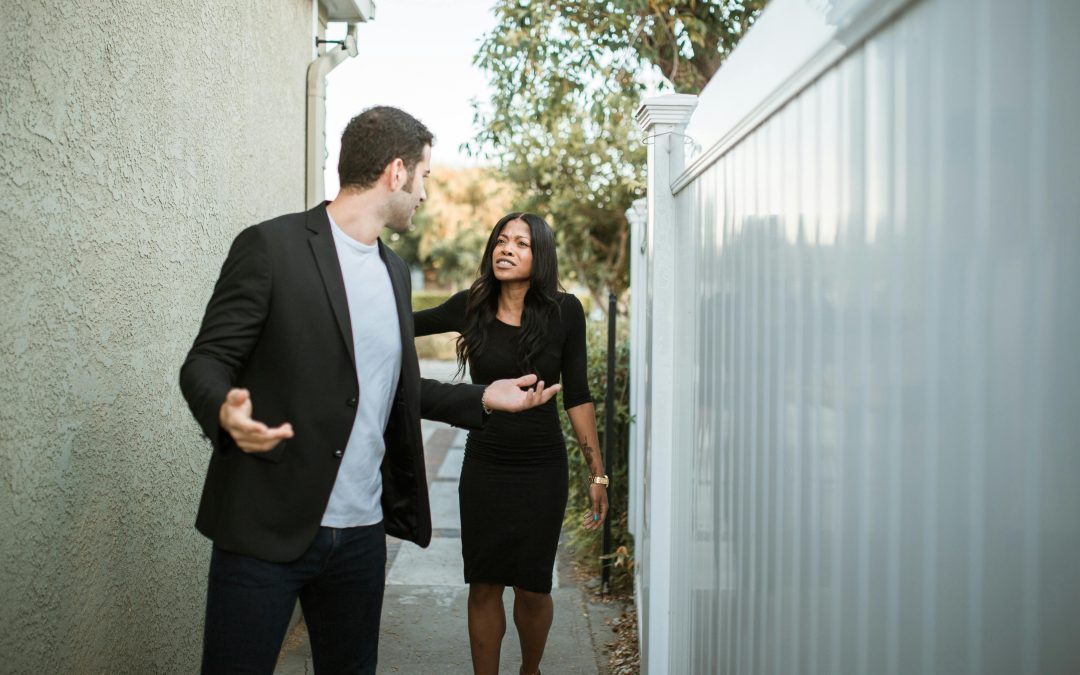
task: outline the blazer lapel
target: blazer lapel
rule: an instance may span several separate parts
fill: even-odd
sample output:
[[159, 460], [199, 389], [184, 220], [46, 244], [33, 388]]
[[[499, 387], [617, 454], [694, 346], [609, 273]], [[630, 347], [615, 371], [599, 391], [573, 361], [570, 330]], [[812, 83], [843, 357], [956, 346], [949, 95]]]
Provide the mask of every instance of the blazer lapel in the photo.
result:
[[351, 330], [351, 321], [343, 277], [324, 203], [309, 211], [307, 215], [307, 228], [314, 233], [308, 240], [311, 248], [337, 322], [340, 333], [346, 344], [351, 360], [355, 366], [354, 340]]

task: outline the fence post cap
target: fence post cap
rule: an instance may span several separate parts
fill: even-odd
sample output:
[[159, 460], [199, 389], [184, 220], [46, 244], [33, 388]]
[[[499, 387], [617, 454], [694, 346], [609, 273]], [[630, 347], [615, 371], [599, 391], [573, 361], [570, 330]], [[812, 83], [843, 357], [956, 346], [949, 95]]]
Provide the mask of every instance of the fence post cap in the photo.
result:
[[686, 94], [669, 94], [661, 96], [648, 98], [642, 101], [635, 114], [635, 118], [642, 129], [648, 131], [651, 127], [660, 124], [684, 125], [688, 123], [691, 116], [698, 103], [698, 96]]

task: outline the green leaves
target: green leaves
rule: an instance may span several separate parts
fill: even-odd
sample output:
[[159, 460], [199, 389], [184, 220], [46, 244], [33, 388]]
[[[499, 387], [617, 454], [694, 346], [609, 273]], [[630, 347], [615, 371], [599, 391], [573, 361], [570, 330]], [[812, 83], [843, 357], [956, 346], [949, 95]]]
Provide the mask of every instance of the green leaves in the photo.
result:
[[582, 282], [603, 307], [607, 289], [620, 295], [628, 286], [628, 223], [624, 215], [633, 200], [644, 195], [645, 150], [632, 116], [647, 90], [646, 81], [660, 78], [665, 89], [696, 94], [707, 82], [768, 0], [563, 0], [556, 2], [497, 0], [493, 9], [498, 24], [483, 41], [473, 61], [486, 72], [495, 97], [487, 105], [474, 104], [474, 120], [479, 130], [469, 152], [492, 159], [523, 196], [518, 208], [539, 213], [555, 228], [560, 245], [560, 270], [564, 279]]

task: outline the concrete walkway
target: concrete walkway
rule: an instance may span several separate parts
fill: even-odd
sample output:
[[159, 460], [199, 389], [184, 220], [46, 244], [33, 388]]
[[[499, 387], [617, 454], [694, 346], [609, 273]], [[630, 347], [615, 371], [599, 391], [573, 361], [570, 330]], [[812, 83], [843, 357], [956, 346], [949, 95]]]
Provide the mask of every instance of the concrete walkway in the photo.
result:
[[[416, 675], [472, 672], [468, 641], [466, 604], [468, 587], [463, 583], [457, 486], [464, 453], [465, 432], [448, 426], [425, 421], [423, 425], [433, 524], [433, 543], [426, 549], [388, 537], [387, 583], [382, 616], [378, 673]], [[552, 592], [556, 615], [540, 669], [549, 674], [607, 673], [607, 643], [614, 638], [606, 620], [618, 615], [618, 607], [591, 602], [567, 575], [568, 562], [560, 551]], [[314, 672], [303, 622], [290, 631], [276, 673], [283, 675], [300, 675]], [[513, 590], [508, 588], [504, 596], [508, 631], [502, 645], [501, 673], [517, 674], [520, 663], [518, 639], [512, 621]], [[453, 375], [452, 365], [440, 362], [422, 362], [424, 376], [446, 381]]]

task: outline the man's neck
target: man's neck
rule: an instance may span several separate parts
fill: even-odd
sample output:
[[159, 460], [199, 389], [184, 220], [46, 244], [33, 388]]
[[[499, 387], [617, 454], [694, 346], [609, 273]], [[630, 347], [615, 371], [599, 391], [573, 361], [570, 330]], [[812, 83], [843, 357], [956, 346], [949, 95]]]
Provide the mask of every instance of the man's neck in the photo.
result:
[[374, 245], [384, 226], [381, 210], [382, 201], [373, 189], [363, 191], [341, 190], [335, 200], [327, 206], [327, 210], [333, 220], [346, 235], [366, 245]]

